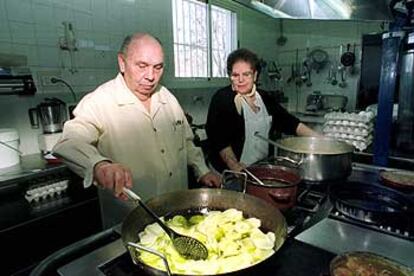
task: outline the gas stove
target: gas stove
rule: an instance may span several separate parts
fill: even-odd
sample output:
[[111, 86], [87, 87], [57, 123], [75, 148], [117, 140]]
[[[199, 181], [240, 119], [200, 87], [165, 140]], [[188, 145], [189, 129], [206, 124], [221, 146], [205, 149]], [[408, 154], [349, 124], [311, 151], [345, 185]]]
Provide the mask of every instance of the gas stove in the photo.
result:
[[[350, 251], [367, 251], [386, 256], [410, 267], [414, 267], [414, 261], [412, 257], [414, 252], [413, 234], [412, 229], [408, 230], [385, 224], [379, 225], [356, 220], [346, 216], [334, 207], [328, 217], [301, 233], [293, 239], [287, 241], [278, 252], [255, 268], [255, 272], [264, 275], [313, 275], [317, 276], [329, 275], [329, 262], [338, 254]], [[94, 243], [99, 245], [85, 250], [69, 248], [55, 254], [64, 256], [65, 250], [78, 252], [64, 262], [58, 262], [56, 269], [58, 275], [112, 275], [116, 276], [131, 275], [146, 275], [138, 266], [134, 265], [122, 242], [120, 232], [120, 226], [109, 229], [110, 235], [100, 235], [98, 243], [96, 237], [91, 237], [85, 241], [80, 241], [81, 245]], [[284, 213], [288, 226], [288, 231], [293, 230], [299, 224], [310, 220], [329, 197], [329, 188], [336, 183], [305, 184], [301, 182], [296, 206]], [[353, 185], [376, 184], [380, 185], [378, 174], [382, 168], [354, 163], [352, 175], [345, 181]], [[56, 265], [55, 255], [48, 258], [54, 260]]]

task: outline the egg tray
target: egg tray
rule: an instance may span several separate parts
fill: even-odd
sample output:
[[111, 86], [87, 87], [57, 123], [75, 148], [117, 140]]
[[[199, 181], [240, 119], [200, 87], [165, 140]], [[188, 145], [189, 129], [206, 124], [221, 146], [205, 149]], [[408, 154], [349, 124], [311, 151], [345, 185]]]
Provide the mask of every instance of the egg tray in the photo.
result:
[[326, 120], [324, 124], [327, 125], [340, 126], [349, 127], [353, 127], [364, 128], [369, 129], [374, 127], [374, 123], [372, 122], [367, 123], [359, 122], [344, 120]]
[[343, 133], [337, 133], [329, 132], [324, 134], [326, 135], [326, 136], [335, 138], [336, 139], [344, 139], [354, 141], [358, 141], [365, 142], [372, 141], [373, 137], [372, 135], [365, 136], [351, 135]]
[[367, 123], [372, 122], [375, 117], [374, 113], [372, 112], [366, 111], [362, 111], [358, 113], [338, 112], [331, 112], [324, 115], [325, 120], [342, 121], [351, 121], [359, 123], [359, 122], [367, 124]]
[[346, 142], [347, 143], [354, 146], [354, 147], [360, 151], [362, 151], [366, 149], [372, 142], [373, 138], [372, 135], [363, 140], [349, 139], [340, 137], [336, 137], [335, 138], [334, 133], [327, 133], [326, 136], [334, 138], [337, 140]]
[[373, 131], [373, 128], [356, 128], [340, 126], [328, 125], [324, 125], [323, 130], [324, 133], [338, 133], [351, 135], [358, 136], [366, 136], [370, 135]]

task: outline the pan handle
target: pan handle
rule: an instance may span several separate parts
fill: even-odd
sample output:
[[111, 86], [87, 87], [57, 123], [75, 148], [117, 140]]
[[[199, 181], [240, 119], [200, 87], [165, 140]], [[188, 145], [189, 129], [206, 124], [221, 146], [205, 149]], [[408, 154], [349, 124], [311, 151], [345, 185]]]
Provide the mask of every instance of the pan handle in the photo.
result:
[[128, 242], [127, 245], [128, 245], [128, 249], [129, 251], [133, 262], [137, 265], [137, 260], [136, 262], [135, 254], [134, 250], [137, 249], [142, 250], [155, 255], [161, 258], [166, 268], [167, 275], [172, 275], [168, 262], [165, 256], [157, 251], [151, 249], [132, 242]]
[[232, 176], [237, 178], [238, 179], [242, 179], [242, 191], [240, 192], [246, 193], [247, 181], [247, 175], [245, 172], [241, 172], [230, 170], [223, 170], [221, 177], [222, 179], [220, 187], [220, 189], [225, 189], [224, 184], [225, 183], [227, 178]]
[[268, 192], [268, 194], [272, 200], [276, 202], [276, 203], [285, 204], [292, 202], [294, 195], [291, 193], [280, 193], [276, 188], [276, 190], [272, 190]]
[[294, 160], [288, 157], [280, 156], [275, 156], [274, 159], [278, 161], [286, 161], [290, 163], [291, 163], [297, 167], [299, 167], [304, 161], [303, 155], [299, 161]]

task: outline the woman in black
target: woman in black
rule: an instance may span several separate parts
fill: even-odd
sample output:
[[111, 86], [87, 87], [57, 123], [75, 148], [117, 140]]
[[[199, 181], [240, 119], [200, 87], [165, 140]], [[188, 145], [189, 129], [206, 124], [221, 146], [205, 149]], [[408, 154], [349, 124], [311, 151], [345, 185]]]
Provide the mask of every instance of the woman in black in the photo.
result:
[[257, 55], [246, 49], [239, 49], [232, 52], [227, 58], [227, 69], [230, 77], [231, 85], [218, 90], [212, 99], [209, 108], [206, 126], [206, 130], [210, 147], [210, 161], [214, 168], [220, 172], [224, 169], [230, 169], [236, 171], [240, 171], [247, 166], [267, 157], [269, 152], [269, 147], [268, 143], [258, 138], [253, 134], [258, 133], [266, 137], [271, 133], [277, 132], [291, 135], [314, 136], [318, 134], [287, 112], [283, 107], [278, 104], [271, 94], [263, 90], [257, 89], [255, 83], [258, 77], [259, 61]]

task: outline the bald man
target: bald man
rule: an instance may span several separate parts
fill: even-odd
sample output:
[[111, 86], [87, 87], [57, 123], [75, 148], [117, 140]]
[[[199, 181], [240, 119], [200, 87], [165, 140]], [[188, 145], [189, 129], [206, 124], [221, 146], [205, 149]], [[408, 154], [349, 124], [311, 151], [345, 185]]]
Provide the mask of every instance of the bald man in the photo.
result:
[[100, 199], [105, 228], [118, 224], [133, 206], [127, 202], [115, 199], [115, 197], [126, 199], [123, 188], [128, 187], [145, 199], [164, 193], [188, 188], [187, 165], [191, 166], [201, 183], [208, 186], [217, 186], [221, 183], [219, 176], [211, 172], [205, 164], [202, 151], [192, 143], [193, 135], [182, 109], [177, 100], [160, 82], [164, 69], [164, 53], [160, 42], [150, 34], [136, 33], [125, 38], [118, 55], [119, 73], [116, 78], [101, 85], [94, 91], [86, 95], [79, 103], [74, 111], [75, 118], [65, 123], [62, 138], [54, 149], [54, 154], [60, 157], [71, 169], [84, 178], [84, 186], [88, 187], [94, 183], [100, 187]]

